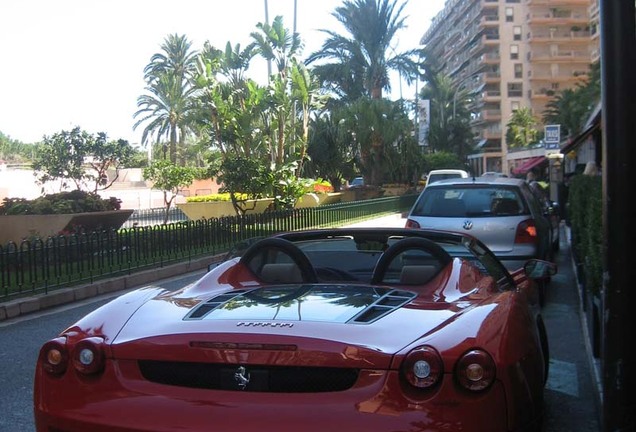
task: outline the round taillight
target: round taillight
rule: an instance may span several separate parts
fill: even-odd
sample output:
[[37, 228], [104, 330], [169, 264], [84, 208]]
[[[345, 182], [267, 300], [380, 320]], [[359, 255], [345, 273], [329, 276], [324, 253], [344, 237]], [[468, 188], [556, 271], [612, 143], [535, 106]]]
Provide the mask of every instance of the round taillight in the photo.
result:
[[407, 382], [411, 385], [418, 388], [430, 388], [434, 386], [441, 380], [443, 373], [443, 365], [441, 357], [436, 350], [428, 346], [422, 346], [414, 349], [408, 353], [402, 364], [402, 373]]
[[458, 361], [456, 367], [456, 376], [459, 383], [462, 387], [468, 390], [478, 392], [486, 389], [494, 382], [496, 374], [496, 367], [493, 359], [486, 351], [477, 349], [466, 352]]
[[46, 342], [40, 350], [40, 358], [39, 360], [43, 370], [52, 375], [61, 375], [66, 371], [68, 364], [68, 351], [66, 345], [66, 339], [62, 337], [59, 337]]
[[72, 360], [74, 368], [79, 372], [86, 375], [95, 374], [103, 371], [105, 362], [104, 359], [103, 339], [98, 337], [92, 337], [81, 340], [77, 343], [73, 351]]

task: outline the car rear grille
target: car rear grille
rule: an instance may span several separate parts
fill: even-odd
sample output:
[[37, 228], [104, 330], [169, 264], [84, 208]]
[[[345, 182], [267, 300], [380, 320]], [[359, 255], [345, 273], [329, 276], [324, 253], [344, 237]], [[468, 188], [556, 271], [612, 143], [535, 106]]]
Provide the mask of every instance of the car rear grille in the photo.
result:
[[358, 378], [359, 369], [316, 367], [282, 367], [253, 365], [245, 367], [244, 377], [249, 373], [249, 382], [243, 390], [239, 385], [239, 381], [236, 376], [239, 371], [239, 365], [217, 364], [186, 362], [173, 362], [146, 360], [142, 360], [138, 362], [142, 375], [149, 381], [161, 384], [183, 387], [218, 390], [284, 393], [310, 393], [343, 391], [352, 387]]

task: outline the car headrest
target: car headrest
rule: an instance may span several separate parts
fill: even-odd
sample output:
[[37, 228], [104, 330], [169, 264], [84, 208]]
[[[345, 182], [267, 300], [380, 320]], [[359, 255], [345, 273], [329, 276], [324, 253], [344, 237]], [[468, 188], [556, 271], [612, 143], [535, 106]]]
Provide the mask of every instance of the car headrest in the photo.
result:
[[406, 265], [402, 267], [400, 278], [400, 284], [413, 285], [421, 285], [426, 283], [432, 279], [436, 275], [438, 271], [438, 267], [431, 265]]
[[296, 264], [292, 263], [270, 263], [263, 266], [260, 273], [260, 278], [268, 283], [302, 283], [303, 279], [300, 270]]

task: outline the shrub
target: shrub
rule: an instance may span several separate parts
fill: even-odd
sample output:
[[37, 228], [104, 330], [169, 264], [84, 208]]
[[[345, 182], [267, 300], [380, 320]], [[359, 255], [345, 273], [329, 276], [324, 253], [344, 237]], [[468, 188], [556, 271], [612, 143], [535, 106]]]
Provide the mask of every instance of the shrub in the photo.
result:
[[594, 293], [598, 293], [602, 283], [602, 259], [603, 255], [602, 246], [602, 178], [598, 176], [575, 175], [570, 182], [568, 197], [567, 209], [571, 222], [572, 246], [574, 254], [574, 258], [577, 263], [583, 264], [586, 289]]
[[103, 198], [97, 194], [78, 190], [74, 190], [69, 192], [62, 192], [53, 194], [49, 194], [30, 200], [22, 198], [5, 198], [0, 206], [0, 215], [26, 215], [65, 214], [119, 210], [121, 209], [121, 200], [115, 197]]
[[[186, 202], [204, 202], [227, 201], [231, 201], [230, 192], [225, 192], [223, 193], [219, 193], [204, 195], [188, 197], [186, 198]], [[244, 201], [249, 199], [247, 194], [238, 193], [234, 195], [238, 201]]]

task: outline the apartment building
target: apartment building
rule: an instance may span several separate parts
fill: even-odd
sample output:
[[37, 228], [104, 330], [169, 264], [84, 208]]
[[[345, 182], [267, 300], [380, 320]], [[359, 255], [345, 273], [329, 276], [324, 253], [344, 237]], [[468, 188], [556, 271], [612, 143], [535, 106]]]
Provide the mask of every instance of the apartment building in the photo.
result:
[[477, 174], [487, 171], [510, 172], [512, 168], [532, 157], [545, 156], [545, 149], [539, 148], [523, 154], [509, 151], [506, 141], [506, 126], [514, 110], [529, 106], [542, 129], [542, 116], [547, 104], [558, 91], [573, 87], [587, 76], [590, 64], [599, 57], [598, 22], [598, 0], [447, 0], [444, 8], [433, 20], [420, 42], [437, 61], [441, 72], [451, 77], [456, 87], [454, 98], [459, 92], [470, 94], [475, 151], [469, 157], [472, 171]]

